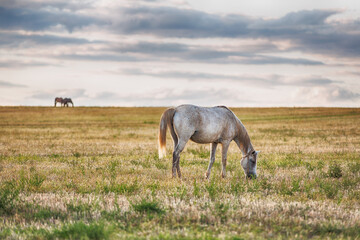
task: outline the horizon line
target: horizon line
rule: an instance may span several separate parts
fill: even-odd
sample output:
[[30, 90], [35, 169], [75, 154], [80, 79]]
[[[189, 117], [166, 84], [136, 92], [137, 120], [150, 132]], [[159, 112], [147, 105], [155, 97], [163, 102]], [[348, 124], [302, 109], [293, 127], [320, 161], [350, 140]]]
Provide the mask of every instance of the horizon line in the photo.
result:
[[[45, 105], [0, 105], [0, 107], [29, 107], [29, 108], [33, 107], [54, 108], [166, 108], [177, 107], [175, 106], [148, 106], [144, 105], [144, 106], [139, 105], [129, 106], [124, 106], [118, 105], [120, 106], [102, 105], [82, 105], [71, 107], [65, 107]], [[274, 106], [231, 106], [227, 105], [226, 107], [233, 108], [355, 108], [360, 108], [360, 106], [356, 107], [348, 106]], [[225, 106], [223, 105], [216, 105], [212, 106], [202, 106], [203, 107], [210, 107]], [[179, 104], [181, 105], [177, 105], [177, 106], [184, 105], [186, 104]], [[195, 105], [195, 104], [189, 104], [191, 105]], [[196, 105], [196, 106], [200, 106], [202, 105]]]

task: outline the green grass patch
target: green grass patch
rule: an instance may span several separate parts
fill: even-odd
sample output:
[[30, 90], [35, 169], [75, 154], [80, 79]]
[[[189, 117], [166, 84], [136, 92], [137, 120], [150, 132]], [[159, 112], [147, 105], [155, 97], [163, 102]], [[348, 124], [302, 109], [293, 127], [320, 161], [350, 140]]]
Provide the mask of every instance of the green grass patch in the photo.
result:
[[111, 235], [115, 232], [115, 227], [110, 225], [106, 225], [106, 224], [102, 222], [96, 223], [98, 222], [93, 222], [89, 224], [79, 221], [81, 222], [77, 222], [70, 224], [64, 224], [61, 228], [57, 228], [49, 232], [45, 235], [47, 239], [110, 239]]
[[[32, 219], [37, 221], [46, 222], [49, 220], [47, 219], [59, 219], [63, 221], [64, 220], [68, 217], [67, 216], [66, 214], [62, 212], [57, 210], [53, 210], [49, 208], [37, 206], [31, 206], [35, 209], [36, 209], [34, 213], [30, 215], [27, 216], [28, 219]], [[30, 205], [29, 207], [31, 207]]]
[[132, 204], [133, 210], [140, 213], [153, 214], [161, 214], [165, 213], [165, 210], [161, 207], [160, 203], [154, 200], [150, 201], [146, 199], [142, 199], [140, 202]]
[[0, 187], [0, 214], [13, 214], [19, 201], [19, 198], [18, 198], [20, 191], [15, 181], [8, 181], [3, 183]]
[[206, 159], [210, 158], [210, 153], [209, 149], [204, 148], [206, 147], [201, 146], [200, 148], [194, 149], [191, 148], [187, 149], [187, 152], [192, 154], [196, 157], [203, 158], [201, 159], [206, 158]]
[[120, 194], [131, 194], [139, 190], [140, 188], [140, 187], [137, 181], [132, 182], [134, 183], [128, 183], [124, 182], [119, 184], [120, 183], [112, 183], [108, 185], [104, 185], [102, 189], [102, 190], [104, 193], [108, 193], [112, 192]]
[[332, 162], [329, 166], [328, 171], [327, 173], [328, 177], [333, 178], [341, 178], [343, 175], [343, 173], [340, 165], [336, 162]]

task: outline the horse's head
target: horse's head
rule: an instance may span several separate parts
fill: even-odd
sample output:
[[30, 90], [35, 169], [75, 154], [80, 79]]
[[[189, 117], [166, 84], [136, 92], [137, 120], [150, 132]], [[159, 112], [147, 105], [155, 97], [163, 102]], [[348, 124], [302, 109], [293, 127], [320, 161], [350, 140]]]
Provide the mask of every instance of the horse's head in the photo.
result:
[[241, 164], [244, 170], [245, 174], [247, 178], [256, 178], [257, 176], [256, 172], [257, 156], [259, 152], [254, 150], [244, 156], [241, 161]]

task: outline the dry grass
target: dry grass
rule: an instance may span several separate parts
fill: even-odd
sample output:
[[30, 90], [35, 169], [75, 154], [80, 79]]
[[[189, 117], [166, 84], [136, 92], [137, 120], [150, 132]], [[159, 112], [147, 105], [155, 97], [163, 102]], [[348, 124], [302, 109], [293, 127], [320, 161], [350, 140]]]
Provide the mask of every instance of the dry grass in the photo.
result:
[[245, 180], [239, 161], [242, 156], [234, 143], [230, 146], [226, 180], [220, 178], [220, 147], [209, 182], [203, 178], [208, 163], [209, 147], [189, 142], [181, 156], [182, 180], [171, 178], [171, 140], [168, 133], [168, 158], [160, 161], [157, 156], [157, 144], [158, 122], [164, 108], [55, 108], [33, 107], [0, 107], [0, 238], [51, 239], [68, 238], [113, 239], [195, 239], [225, 239], [298, 238], [302, 239], [315, 238], [360, 238], [360, 109], [332, 108], [248, 108], [232, 109], [245, 125], [257, 150], [261, 150], [258, 166], [259, 179], [250, 181]]

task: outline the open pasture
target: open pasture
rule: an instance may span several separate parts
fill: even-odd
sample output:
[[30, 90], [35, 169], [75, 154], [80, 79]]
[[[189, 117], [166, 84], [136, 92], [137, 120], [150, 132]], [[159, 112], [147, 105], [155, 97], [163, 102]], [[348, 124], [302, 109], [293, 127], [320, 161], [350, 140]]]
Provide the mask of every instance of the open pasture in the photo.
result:
[[209, 159], [209, 145], [201, 145], [189, 142], [181, 155], [180, 164], [183, 180], [171, 178], [171, 159], [172, 143], [169, 131], [167, 135], [167, 159], [159, 160], [157, 153], [158, 122], [165, 108], [103, 108], [87, 107], [65, 108], [41, 107], [0, 107], [0, 238], [17, 239], [80, 239], [260, 239], [264, 238], [287, 239], [324, 239], [328, 238], [359, 239], [360, 233], [360, 109], [342, 108], [231, 108], [246, 127], [255, 149], [261, 151], [258, 162], [258, 176], [256, 180], [247, 181], [240, 165], [241, 153], [233, 141], [228, 152], [227, 179], [220, 178], [221, 147], [219, 146], [209, 182], [204, 177]]

